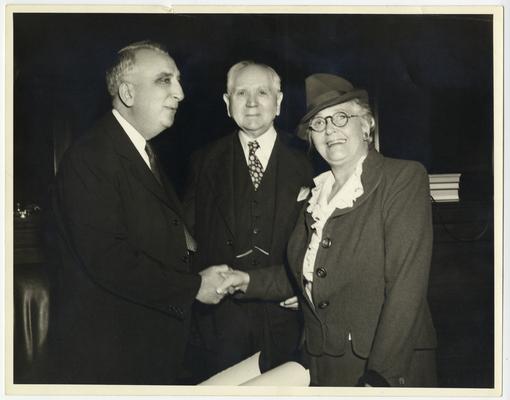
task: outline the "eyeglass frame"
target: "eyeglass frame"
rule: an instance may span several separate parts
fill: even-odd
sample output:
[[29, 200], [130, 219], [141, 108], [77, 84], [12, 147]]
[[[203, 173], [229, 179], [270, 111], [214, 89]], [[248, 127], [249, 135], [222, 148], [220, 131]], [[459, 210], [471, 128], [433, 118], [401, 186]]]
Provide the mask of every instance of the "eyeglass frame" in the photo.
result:
[[[362, 115], [349, 114], [343, 111], [338, 111], [340, 112], [337, 112], [332, 115], [324, 117], [318, 117], [316, 116], [311, 119], [309, 124], [308, 127], [312, 132], [320, 133], [324, 132], [327, 128], [327, 124], [329, 118], [330, 119], [333, 126], [340, 128], [345, 127], [349, 122], [350, 118], [356, 117], [360, 117], [364, 116]], [[324, 129], [319, 131], [312, 128], [312, 123], [314, 120], [318, 120], [319, 119], [324, 120], [325, 124]], [[333, 118], [338, 114], [342, 114], [345, 116], [346, 120], [345, 124], [341, 125], [338, 125], [333, 122]]]

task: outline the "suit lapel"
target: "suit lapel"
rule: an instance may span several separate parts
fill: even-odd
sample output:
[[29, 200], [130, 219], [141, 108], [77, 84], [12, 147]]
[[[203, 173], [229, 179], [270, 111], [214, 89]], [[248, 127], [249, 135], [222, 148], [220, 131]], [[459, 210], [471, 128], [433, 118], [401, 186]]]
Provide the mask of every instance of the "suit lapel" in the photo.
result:
[[123, 129], [113, 115], [105, 118], [105, 130], [110, 136], [114, 144], [115, 149], [120, 156], [126, 161], [125, 166], [146, 188], [168, 206], [176, 211], [181, 211], [177, 209], [179, 203], [170, 202], [169, 197], [164, 188], [160, 185], [143, 159]]
[[[336, 209], [332, 214], [330, 218], [334, 218], [345, 214], [354, 210], [366, 201], [379, 185], [382, 175], [382, 165], [384, 161], [384, 157], [374, 150], [371, 150], [363, 164], [363, 172], [361, 178], [364, 190], [363, 195], [358, 198], [354, 203], [353, 207], [342, 209]], [[306, 228], [300, 234], [302, 252], [296, 257], [294, 264], [296, 266], [293, 272], [297, 278], [306, 302], [314, 314], [319, 318], [316, 309], [306, 294], [302, 279], [302, 268], [306, 251], [312, 230], [311, 226], [314, 222], [313, 218], [310, 213], [304, 211], [304, 220]]]
[[232, 134], [231, 140], [227, 140], [225, 145], [215, 157], [211, 158], [211, 164], [207, 171], [208, 178], [210, 182], [211, 189], [215, 194], [215, 202], [224, 220], [227, 227], [233, 236], [235, 233], [235, 217], [234, 212], [235, 208], [234, 199], [234, 148], [237, 144], [238, 139], [237, 134]]
[[368, 199], [378, 186], [381, 180], [382, 174], [382, 166], [384, 162], [384, 157], [375, 150], [370, 150], [363, 164], [363, 171], [361, 177], [364, 193], [356, 200], [351, 208], [336, 209], [332, 214], [330, 218], [334, 218], [356, 210], [360, 206]]

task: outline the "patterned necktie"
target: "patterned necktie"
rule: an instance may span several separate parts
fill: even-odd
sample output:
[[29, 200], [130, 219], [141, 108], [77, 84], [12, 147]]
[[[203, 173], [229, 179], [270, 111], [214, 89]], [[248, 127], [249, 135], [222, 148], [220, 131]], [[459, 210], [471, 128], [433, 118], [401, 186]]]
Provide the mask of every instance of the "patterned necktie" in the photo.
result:
[[258, 158], [255, 154], [256, 150], [260, 148], [260, 146], [256, 140], [248, 142], [249, 152], [249, 158], [248, 167], [249, 171], [255, 190], [257, 190], [261, 182], [263, 175], [263, 166]]
[[[162, 182], [157, 160], [154, 152], [151, 145], [147, 141], [145, 148], [145, 150], [148, 156], [151, 170], [154, 176], [161, 186]], [[197, 248], [197, 243], [188, 230], [184, 224], [183, 226], [187, 249], [192, 252], [196, 252]]]
[[145, 147], [145, 151], [147, 154], [149, 159], [150, 167], [151, 170], [154, 176], [159, 183], [162, 184], [160, 173], [157, 162], [155, 153], [154, 152], [151, 145], [147, 142]]

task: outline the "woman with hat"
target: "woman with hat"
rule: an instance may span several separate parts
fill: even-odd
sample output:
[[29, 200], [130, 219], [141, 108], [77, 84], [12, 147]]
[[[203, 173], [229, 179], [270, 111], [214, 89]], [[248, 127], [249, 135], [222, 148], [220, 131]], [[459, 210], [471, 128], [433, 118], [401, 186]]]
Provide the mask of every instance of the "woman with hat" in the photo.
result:
[[[289, 271], [300, 289], [297, 295], [305, 320], [304, 351], [310, 371], [312, 386], [408, 386], [419, 387], [436, 386], [435, 354], [436, 338], [426, 298], [432, 248], [432, 228], [428, 176], [423, 166], [416, 162], [387, 158], [378, 153], [371, 144], [375, 122], [369, 106], [367, 91], [353, 87], [347, 80], [331, 74], [314, 74], [306, 79], [307, 112], [297, 129], [299, 137], [308, 141], [329, 165], [330, 170], [316, 177], [301, 218], [298, 222], [288, 244]], [[281, 266], [276, 273], [274, 268], [246, 272], [232, 271], [219, 290], [241, 290], [243, 297], [280, 301], [293, 295], [285, 266]], [[292, 305], [291, 299], [282, 305]]]

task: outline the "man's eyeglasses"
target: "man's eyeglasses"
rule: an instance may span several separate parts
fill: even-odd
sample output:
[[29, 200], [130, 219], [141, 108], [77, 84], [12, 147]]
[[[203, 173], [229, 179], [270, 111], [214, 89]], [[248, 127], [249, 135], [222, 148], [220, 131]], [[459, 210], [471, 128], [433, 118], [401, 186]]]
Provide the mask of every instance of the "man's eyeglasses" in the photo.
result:
[[341, 111], [341, 112], [336, 113], [331, 116], [323, 117], [315, 117], [310, 121], [309, 128], [316, 132], [323, 132], [326, 128], [327, 124], [327, 120], [330, 119], [334, 126], [339, 127], [343, 127], [347, 125], [350, 118], [355, 117], [359, 117], [359, 115], [351, 115]]

